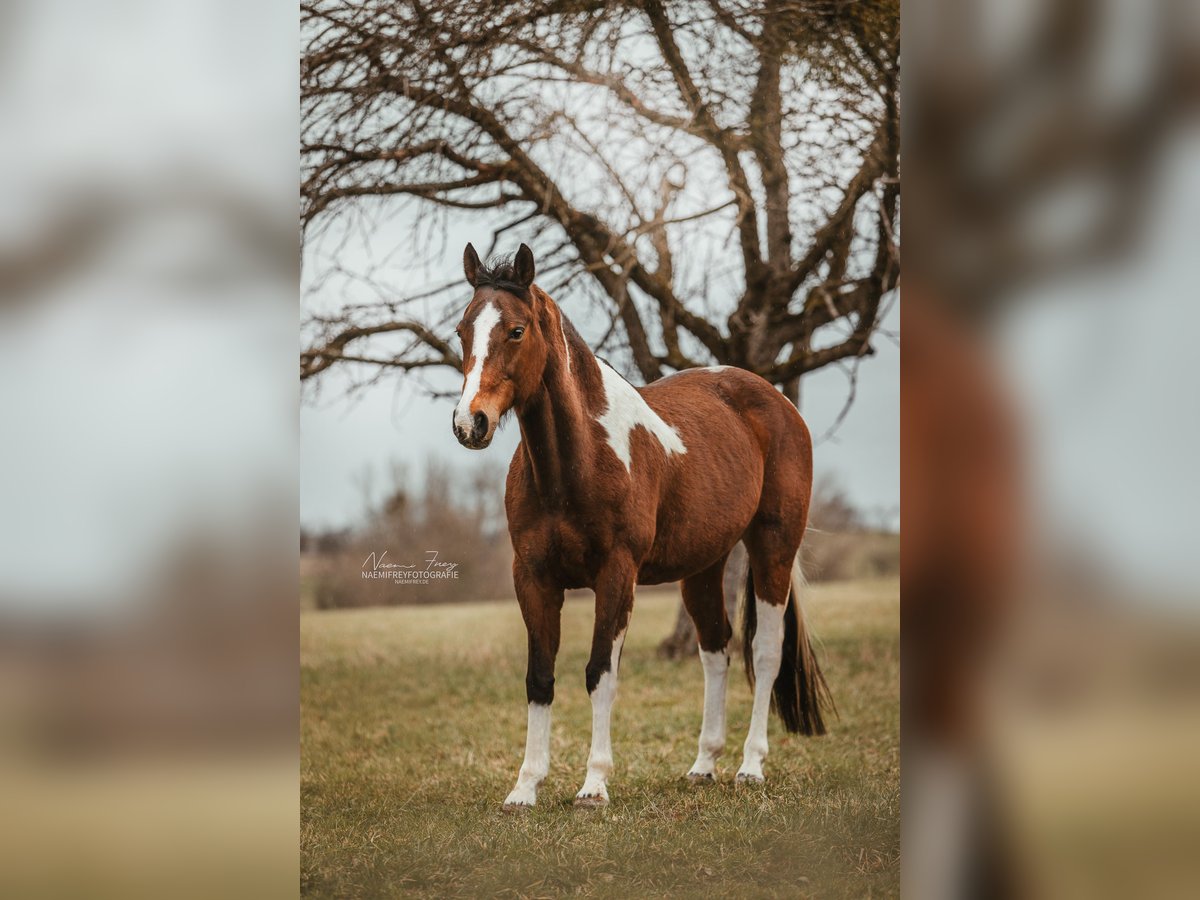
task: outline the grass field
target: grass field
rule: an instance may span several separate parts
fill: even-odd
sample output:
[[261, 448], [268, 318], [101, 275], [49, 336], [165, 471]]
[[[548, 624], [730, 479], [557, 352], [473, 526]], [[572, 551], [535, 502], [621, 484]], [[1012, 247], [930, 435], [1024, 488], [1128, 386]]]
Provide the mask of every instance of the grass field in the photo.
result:
[[823, 642], [823, 664], [842, 716], [823, 739], [787, 735], [772, 717], [765, 786], [735, 786], [732, 781], [749, 718], [750, 692], [739, 668], [730, 673], [729, 738], [717, 785], [693, 788], [682, 777], [694, 758], [702, 705], [702, 673], [697, 659], [671, 663], [655, 658], [654, 644], [671, 629], [679, 591], [640, 590], [624, 652], [613, 726], [615, 767], [609, 785], [612, 802], [605, 810], [577, 811], [570, 803], [583, 778], [590, 736], [590, 707], [583, 682], [593, 617], [591, 600], [568, 600], [558, 663], [551, 768], [534, 811], [517, 817], [499, 812], [521, 761], [526, 716], [524, 628], [515, 602], [302, 613], [301, 621], [302, 771], [302, 892], [309, 896], [374, 897], [397, 895], [544, 897], [772, 896], [869, 897], [899, 894], [899, 591], [896, 579], [814, 585], [807, 605], [811, 622]]

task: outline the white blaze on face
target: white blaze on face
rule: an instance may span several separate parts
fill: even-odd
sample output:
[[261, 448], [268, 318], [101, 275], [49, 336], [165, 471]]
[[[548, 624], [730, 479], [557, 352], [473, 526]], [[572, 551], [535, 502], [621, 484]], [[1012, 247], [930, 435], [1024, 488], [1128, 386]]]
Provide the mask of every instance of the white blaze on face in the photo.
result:
[[454, 421], [460, 430], [469, 433], [473, 427], [471, 406], [479, 391], [485, 362], [492, 342], [492, 333], [500, 321], [501, 313], [496, 304], [489, 302], [478, 313], [472, 326], [472, 341], [473, 363], [467, 374], [463, 392], [454, 414]]
[[633, 429], [639, 426], [644, 427], [660, 444], [667, 454], [685, 454], [686, 449], [676, 429], [666, 423], [645, 401], [632, 385], [601, 360], [597, 360], [601, 372], [607, 405], [604, 413], [596, 419], [605, 428], [608, 443], [627, 470], [631, 470], [631, 436]]

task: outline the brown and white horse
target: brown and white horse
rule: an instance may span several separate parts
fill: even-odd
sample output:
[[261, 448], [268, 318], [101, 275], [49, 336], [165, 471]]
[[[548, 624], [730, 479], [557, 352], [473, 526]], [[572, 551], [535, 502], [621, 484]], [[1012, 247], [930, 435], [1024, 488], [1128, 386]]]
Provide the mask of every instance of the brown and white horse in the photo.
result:
[[462, 340], [465, 384], [453, 417], [454, 434], [466, 448], [485, 449], [505, 413], [516, 412], [522, 439], [507, 474], [506, 511], [514, 552], [514, 583], [528, 634], [528, 730], [524, 761], [505, 809], [531, 807], [549, 766], [551, 708], [564, 590], [588, 587], [595, 591], [595, 625], [586, 683], [593, 709], [591, 752], [577, 805], [605, 805], [612, 758], [609, 726], [621, 654], [637, 585], [681, 581], [683, 600], [696, 625], [705, 686], [699, 753], [688, 775], [694, 781], [713, 781], [725, 741], [725, 699], [731, 629], [723, 603], [722, 576], [728, 554], [741, 539], [749, 552], [744, 630], [748, 674], [755, 685], [752, 718], [737, 781], [763, 781], [768, 709], [773, 705], [789, 731], [824, 734], [821, 707], [830, 700], [799, 607], [802, 579], [797, 557], [806, 526], [812, 476], [810, 432], [794, 406], [760, 377], [733, 367], [685, 370], [639, 390], [594, 356], [552, 299], [534, 284], [535, 262], [524, 243], [513, 261], [484, 266], [470, 244], [464, 254], [465, 275], [475, 292], [456, 331]]

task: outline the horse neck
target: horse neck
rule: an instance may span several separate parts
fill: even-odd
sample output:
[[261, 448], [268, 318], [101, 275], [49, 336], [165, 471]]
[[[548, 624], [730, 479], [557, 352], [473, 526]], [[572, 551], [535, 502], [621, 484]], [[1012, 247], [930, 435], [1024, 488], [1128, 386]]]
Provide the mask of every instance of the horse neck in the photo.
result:
[[547, 314], [544, 330], [549, 352], [540, 388], [518, 413], [524, 448], [539, 496], [548, 508], [565, 508], [578, 500], [592, 466], [595, 450], [591, 425], [595, 403], [589, 386], [601, 383], [598, 364], [590, 350], [562, 317], [562, 313], [548, 296], [539, 291], [540, 299], [546, 304]]

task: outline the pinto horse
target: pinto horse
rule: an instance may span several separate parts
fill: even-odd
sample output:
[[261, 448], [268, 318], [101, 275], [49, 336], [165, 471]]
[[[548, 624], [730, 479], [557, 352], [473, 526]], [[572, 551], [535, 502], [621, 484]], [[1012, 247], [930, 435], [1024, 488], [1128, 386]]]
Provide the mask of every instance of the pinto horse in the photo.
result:
[[515, 412], [522, 438], [508, 471], [505, 504], [512, 545], [515, 590], [528, 633], [528, 729], [524, 760], [504, 809], [532, 807], [549, 767], [551, 708], [564, 590], [587, 587], [595, 591], [595, 625], [586, 683], [593, 710], [591, 751], [577, 806], [606, 805], [612, 761], [610, 726], [621, 654], [637, 585], [681, 581], [683, 601], [696, 626], [705, 687], [698, 756], [687, 776], [694, 782], [713, 781], [725, 741], [725, 700], [731, 630], [723, 598], [722, 577], [727, 557], [740, 539], [749, 552], [742, 644], [755, 699], [738, 782], [762, 782], [769, 708], [775, 708], [789, 732], [824, 734], [822, 707], [830, 701], [799, 606], [803, 582], [797, 558], [806, 525], [812, 482], [811, 435], [796, 408], [764, 379], [731, 366], [685, 370], [639, 389], [595, 357], [550, 296], [533, 284], [536, 262], [524, 243], [513, 260], [485, 266], [468, 243], [463, 267], [474, 294], [456, 331], [462, 341], [465, 383], [453, 416], [454, 435], [468, 449], [487, 448], [503, 415]]

